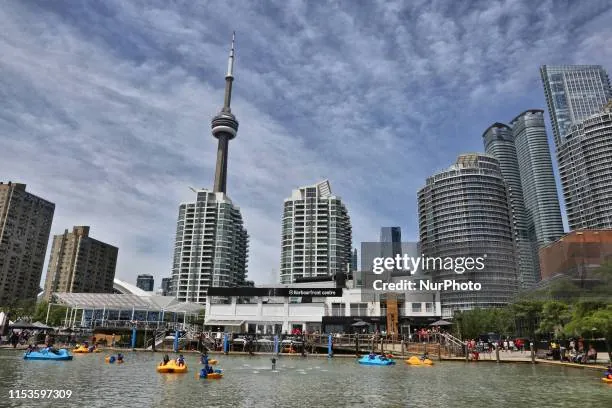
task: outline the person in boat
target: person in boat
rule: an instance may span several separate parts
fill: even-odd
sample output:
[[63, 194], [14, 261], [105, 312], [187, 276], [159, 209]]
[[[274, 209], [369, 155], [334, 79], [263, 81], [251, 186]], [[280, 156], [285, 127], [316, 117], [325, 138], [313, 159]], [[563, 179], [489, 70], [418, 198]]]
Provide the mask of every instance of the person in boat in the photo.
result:
[[169, 357], [166, 353], [163, 358], [162, 365], [167, 365], [169, 362]]
[[123, 355], [122, 353], [118, 353], [117, 357], [117, 361], [119, 362], [123, 362]]
[[380, 354], [379, 357], [379, 358], [381, 361], [385, 361], [388, 360], [386, 356], [384, 354]]
[[420, 358], [421, 361], [423, 361], [429, 358], [428, 353], [429, 352], [424, 352], [424, 353]]
[[376, 356], [374, 352], [371, 352], [368, 357], [370, 358], [368, 359], [375, 359]]
[[606, 372], [604, 374], [605, 378], [610, 379], [612, 379], [612, 365], [609, 365]]
[[184, 357], [181, 353], [178, 358], [177, 357], [176, 362], [178, 366], [182, 366], [186, 364], [185, 363]]
[[201, 364], [208, 365], [209, 359], [207, 354], [202, 354], [200, 358], [200, 360]]

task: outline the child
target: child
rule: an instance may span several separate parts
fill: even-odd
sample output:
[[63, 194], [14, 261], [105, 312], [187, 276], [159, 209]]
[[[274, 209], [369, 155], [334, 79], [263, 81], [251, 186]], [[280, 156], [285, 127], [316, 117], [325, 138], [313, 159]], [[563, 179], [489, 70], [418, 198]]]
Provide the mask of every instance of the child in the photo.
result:
[[182, 366], [186, 364], [185, 363], [183, 355], [182, 354], [180, 355], [179, 356], [176, 361], [178, 366]]

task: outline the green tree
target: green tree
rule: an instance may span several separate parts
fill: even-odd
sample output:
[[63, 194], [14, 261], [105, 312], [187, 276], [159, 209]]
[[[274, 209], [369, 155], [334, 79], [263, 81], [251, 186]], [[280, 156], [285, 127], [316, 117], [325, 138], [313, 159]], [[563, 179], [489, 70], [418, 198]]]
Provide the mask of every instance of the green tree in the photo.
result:
[[48, 307], [48, 302], [43, 301], [38, 304], [34, 313], [32, 317], [32, 321], [39, 321], [45, 323], [47, 316], [47, 311], [49, 311], [49, 318], [46, 324], [53, 326], [60, 326], [65, 318], [67, 308], [65, 306], [53, 304], [49, 310]]
[[539, 332], [542, 334], [553, 334], [556, 339], [564, 334], [564, 326], [569, 322], [572, 316], [566, 303], [552, 300], [544, 303], [541, 314], [541, 319], [539, 327]]
[[512, 313], [516, 322], [517, 329], [523, 334], [523, 329], [526, 330], [529, 337], [535, 339], [538, 326], [539, 318], [541, 314], [543, 306], [543, 301], [525, 299], [513, 304], [509, 306], [509, 309]]

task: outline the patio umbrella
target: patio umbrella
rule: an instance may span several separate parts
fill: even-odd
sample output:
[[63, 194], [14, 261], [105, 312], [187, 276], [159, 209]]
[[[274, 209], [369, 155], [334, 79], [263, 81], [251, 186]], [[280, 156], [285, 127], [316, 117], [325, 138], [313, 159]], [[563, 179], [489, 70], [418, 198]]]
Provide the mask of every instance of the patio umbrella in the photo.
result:
[[359, 321], [354, 323], [350, 326], [355, 327], [359, 327], [368, 326], [370, 325], [366, 322], [362, 321]]
[[453, 323], [443, 320], [439, 320], [435, 322], [430, 324], [430, 326], [448, 326], [453, 324]]

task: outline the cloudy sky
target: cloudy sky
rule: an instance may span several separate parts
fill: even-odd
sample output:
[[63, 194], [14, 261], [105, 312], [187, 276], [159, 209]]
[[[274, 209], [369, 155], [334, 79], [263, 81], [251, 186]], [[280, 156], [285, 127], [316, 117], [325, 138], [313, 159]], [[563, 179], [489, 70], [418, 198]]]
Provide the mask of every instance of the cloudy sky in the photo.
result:
[[546, 107], [538, 70], [541, 64], [599, 63], [612, 70], [612, 6], [610, 1], [590, 1], [578, 7], [571, 1], [359, 1], [309, 2], [305, 0], [253, 1], [52, 1], [4, 0], [0, 14], [0, 180], [26, 183], [29, 191], [56, 203], [52, 234], [77, 225], [90, 225], [92, 236], [120, 247], [117, 277], [134, 283], [137, 273], [152, 273], [159, 287], [160, 278], [170, 274], [178, 204], [195, 198], [189, 187], [212, 188], [216, 143], [210, 133], [210, 120], [222, 106], [224, 79], [231, 32], [236, 30], [236, 63], [232, 109], [240, 123], [238, 135], [230, 144], [228, 194], [240, 206], [251, 238], [249, 276], [258, 283], [269, 283], [278, 276], [280, 252], [280, 220], [283, 201], [295, 187], [329, 178], [334, 193], [344, 198], [352, 219], [354, 244], [378, 239], [380, 225], [401, 225], [404, 240], [418, 240], [416, 193], [428, 176], [450, 165], [460, 152], [482, 151], [481, 133], [494, 121], [507, 122], [526, 109]]

